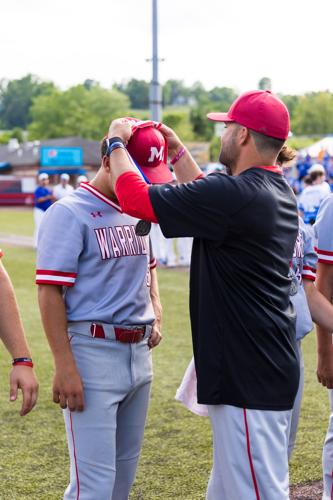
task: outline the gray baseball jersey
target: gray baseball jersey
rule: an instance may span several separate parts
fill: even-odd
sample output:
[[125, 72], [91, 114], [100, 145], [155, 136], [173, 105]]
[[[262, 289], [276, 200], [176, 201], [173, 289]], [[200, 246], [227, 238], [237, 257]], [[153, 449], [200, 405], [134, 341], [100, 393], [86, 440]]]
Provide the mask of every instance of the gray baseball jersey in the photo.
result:
[[304, 336], [312, 330], [313, 326], [312, 320], [303, 285], [303, 279], [315, 280], [316, 274], [317, 256], [314, 247], [311, 230], [305, 224], [301, 218], [299, 218], [299, 227], [298, 236], [295, 244], [291, 267], [292, 272], [296, 279], [292, 282], [295, 286], [295, 293], [290, 297], [296, 311], [296, 336], [297, 340], [301, 340]]
[[315, 225], [314, 224], [315, 235], [317, 239], [317, 246], [318, 262], [326, 264], [333, 264], [333, 232], [332, 228], [333, 220], [333, 195], [329, 195], [322, 203], [318, 213]]
[[157, 264], [152, 255], [148, 237], [140, 237], [135, 234], [136, 219], [123, 213], [120, 207], [88, 183], [84, 183], [73, 193], [55, 203], [47, 212], [40, 229], [38, 242], [36, 284], [54, 284], [63, 286], [68, 321], [93, 321], [121, 325], [151, 324], [154, 320], [154, 314], [150, 298], [150, 269]]

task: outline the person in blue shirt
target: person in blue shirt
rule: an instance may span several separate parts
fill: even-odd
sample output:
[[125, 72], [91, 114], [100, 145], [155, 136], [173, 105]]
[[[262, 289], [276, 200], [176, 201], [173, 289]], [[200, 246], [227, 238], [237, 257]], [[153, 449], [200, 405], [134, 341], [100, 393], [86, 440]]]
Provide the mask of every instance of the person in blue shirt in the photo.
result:
[[38, 177], [39, 184], [34, 193], [34, 219], [35, 225], [34, 240], [34, 244], [35, 248], [37, 247], [38, 235], [40, 225], [44, 215], [46, 211], [53, 203], [54, 199], [52, 191], [48, 186], [49, 182], [49, 177], [47, 173], [41, 173]]

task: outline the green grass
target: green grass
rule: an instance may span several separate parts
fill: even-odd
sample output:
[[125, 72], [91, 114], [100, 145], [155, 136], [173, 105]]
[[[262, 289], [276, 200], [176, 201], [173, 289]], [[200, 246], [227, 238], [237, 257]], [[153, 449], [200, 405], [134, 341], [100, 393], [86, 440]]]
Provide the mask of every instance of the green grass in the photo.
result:
[[19, 208], [16, 210], [4, 208], [0, 208], [0, 233], [7, 234], [13, 234], [27, 236], [32, 236], [34, 227], [33, 216], [33, 209], [21, 209]]
[[[170, 499], [196, 500], [203, 499], [211, 465], [211, 435], [208, 419], [194, 416], [174, 400], [175, 392], [191, 356], [191, 346], [188, 313], [188, 273], [183, 271], [159, 270], [161, 296], [164, 309], [163, 342], [154, 352], [155, 375], [150, 408], [143, 449], [136, 480], [131, 499], [141, 500]], [[4, 263], [13, 280], [27, 333], [32, 349], [40, 384], [40, 396], [38, 405], [31, 415], [23, 418], [18, 416], [19, 403], [8, 403], [8, 375], [10, 367], [10, 359], [4, 348], [0, 347], [0, 423], [1, 427], [0, 438], [1, 453], [0, 472], [0, 496], [2, 500], [46, 499], [55, 500], [61, 498], [68, 479], [68, 458], [61, 411], [51, 401], [52, 362], [50, 353], [42, 331], [38, 312], [34, 279], [34, 250], [4, 247], [5, 252]], [[291, 479], [293, 483], [301, 483], [321, 478], [321, 450], [328, 419], [328, 393], [317, 383], [315, 375], [315, 339], [313, 333], [303, 342], [306, 367], [306, 385], [299, 434], [291, 469]]]

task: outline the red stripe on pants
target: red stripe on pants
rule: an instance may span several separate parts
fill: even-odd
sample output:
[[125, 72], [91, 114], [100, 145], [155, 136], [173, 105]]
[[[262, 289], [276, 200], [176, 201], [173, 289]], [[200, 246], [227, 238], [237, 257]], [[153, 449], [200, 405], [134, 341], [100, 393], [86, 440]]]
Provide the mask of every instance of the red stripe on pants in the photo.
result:
[[256, 495], [256, 500], [260, 500], [259, 490], [258, 487], [254, 469], [251, 453], [250, 442], [248, 425], [247, 420], [246, 408], [243, 409], [244, 416], [244, 420], [246, 433], [247, 449], [250, 466], [253, 483]]
[[79, 478], [77, 461], [75, 444], [73, 428], [72, 419], [72, 415], [70, 411], [70, 427], [72, 438], [73, 445], [73, 449], [75, 465], [76, 472], [77, 488], [77, 496], [76, 500], [79, 500], [80, 490], [80, 483]]

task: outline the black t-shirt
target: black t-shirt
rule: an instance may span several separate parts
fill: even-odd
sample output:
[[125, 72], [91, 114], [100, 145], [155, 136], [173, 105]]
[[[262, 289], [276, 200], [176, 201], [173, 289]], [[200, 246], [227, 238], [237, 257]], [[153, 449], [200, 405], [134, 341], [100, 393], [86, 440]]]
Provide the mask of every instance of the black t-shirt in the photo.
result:
[[284, 410], [292, 408], [299, 382], [299, 368], [296, 351], [295, 328], [295, 314], [289, 300], [290, 280], [288, 276], [294, 246], [298, 231], [297, 200], [282, 175], [263, 168], [250, 168], [235, 178], [217, 173], [190, 183], [176, 186], [164, 185], [150, 187], [149, 196], [163, 233], [167, 237], [194, 237], [190, 275], [190, 312], [195, 362], [198, 382], [198, 402], [204, 404], [225, 404], [254, 409], [273, 410]]

